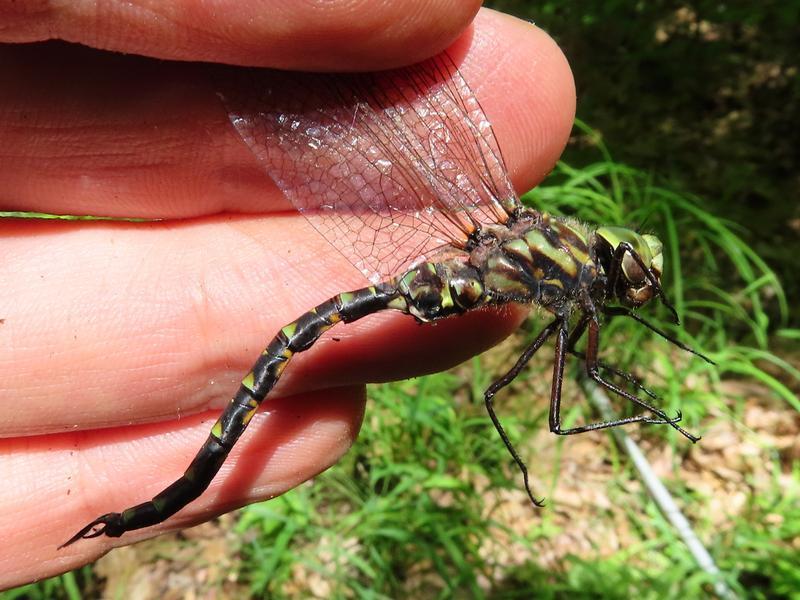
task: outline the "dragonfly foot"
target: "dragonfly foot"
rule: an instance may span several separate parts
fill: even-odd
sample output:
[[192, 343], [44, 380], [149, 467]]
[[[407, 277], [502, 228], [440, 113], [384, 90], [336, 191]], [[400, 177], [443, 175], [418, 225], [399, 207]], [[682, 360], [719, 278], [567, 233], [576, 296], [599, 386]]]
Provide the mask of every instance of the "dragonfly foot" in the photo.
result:
[[126, 531], [122, 522], [122, 515], [119, 513], [109, 513], [99, 517], [85, 526], [66, 542], [58, 547], [59, 550], [74, 543], [80, 539], [88, 539], [105, 535], [111, 537], [119, 537]]
[[682, 419], [682, 412], [679, 410], [674, 418], [657, 418], [647, 417], [643, 419], [643, 422], [650, 424], [665, 424], [671, 426], [693, 443], [697, 443], [701, 438], [690, 433], [678, 425], [677, 425]]
[[682, 419], [682, 412], [678, 409], [676, 416], [672, 418], [668, 418], [664, 413], [659, 413], [664, 416], [659, 416], [658, 418], [652, 417], [646, 417], [644, 420], [645, 423], [654, 424], [664, 424], [673, 425], [679, 423]]

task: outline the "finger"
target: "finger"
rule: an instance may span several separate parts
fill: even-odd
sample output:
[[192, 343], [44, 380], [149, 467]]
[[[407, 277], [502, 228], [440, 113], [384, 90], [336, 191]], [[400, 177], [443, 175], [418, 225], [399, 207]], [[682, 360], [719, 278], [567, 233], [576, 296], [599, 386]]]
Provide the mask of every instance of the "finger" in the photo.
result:
[[4, 26], [0, 31], [0, 40], [7, 42], [27, 42], [61, 39], [99, 48], [166, 59], [205, 61], [306, 70], [379, 69], [415, 62], [443, 50], [469, 24], [480, 5], [479, 0], [406, 0], [402, 2], [374, 2], [362, 0], [312, 1], [281, 0], [193, 2], [178, 1], [153, 3], [139, 0], [132, 2], [113, 1], [99, 3], [86, 1], [58, 4], [44, 12], [38, 2], [18, 2], [3, 9]]
[[[316, 305], [341, 292], [367, 285], [362, 275], [329, 246], [303, 218], [295, 213], [287, 216], [219, 218], [175, 224], [87, 224], [82, 226], [61, 222], [0, 222], [0, 250], [7, 261], [0, 264], [0, 289], [12, 291], [0, 297], [0, 436], [59, 432], [168, 419], [224, 406], [266, 344], [282, 327]], [[386, 314], [336, 328], [306, 352], [294, 356], [275, 391], [278, 395], [331, 386], [400, 378], [450, 367], [505, 337], [519, 321], [497, 313], [481, 312], [466, 318], [445, 321], [424, 329], [407, 316]]]
[[[46, 46], [0, 48], [5, 57], [0, 62], [0, 137], [0, 181], [4, 209], [53, 213], [155, 218], [187, 218], [222, 212], [262, 212], [287, 208], [287, 202], [265, 176], [256, 161], [233, 130], [205, 74], [184, 65], [97, 53], [78, 48], [55, 54]], [[459, 55], [464, 51], [462, 71], [490, 118], [517, 188], [524, 191], [539, 181], [555, 164], [569, 133], [574, 113], [574, 88], [567, 62], [551, 39], [530, 24], [490, 11], [480, 12], [473, 33], [458, 42]]]
[[183, 472], [197, 448], [204, 442], [217, 413], [207, 413], [173, 423], [122, 428], [98, 437], [97, 432], [0, 441], [3, 479], [0, 495], [3, 519], [0, 553], [0, 590], [69, 570], [94, 560], [112, 548], [163, 532], [192, 525], [252, 501], [279, 495], [330, 466], [345, 452], [357, 434], [363, 412], [363, 388], [349, 388], [287, 398], [271, 403], [270, 411], [253, 417], [248, 436], [237, 445], [206, 493], [162, 525], [125, 534], [124, 538], [100, 538], [76, 543], [62, 550], [56, 550], [78, 529], [101, 514], [119, 510], [152, 497]]

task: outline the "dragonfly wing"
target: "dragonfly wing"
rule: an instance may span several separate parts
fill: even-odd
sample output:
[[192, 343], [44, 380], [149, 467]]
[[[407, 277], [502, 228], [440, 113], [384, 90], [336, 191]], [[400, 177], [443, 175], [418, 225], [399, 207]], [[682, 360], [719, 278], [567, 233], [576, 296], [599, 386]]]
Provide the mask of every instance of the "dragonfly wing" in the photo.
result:
[[397, 274], [447, 244], [462, 249], [473, 231], [482, 224], [504, 222], [519, 205], [491, 126], [477, 99], [447, 54], [404, 69], [362, 74], [313, 74], [254, 69], [229, 70], [219, 84], [220, 94], [235, 128], [271, 177], [294, 205], [336, 249], [373, 281]]

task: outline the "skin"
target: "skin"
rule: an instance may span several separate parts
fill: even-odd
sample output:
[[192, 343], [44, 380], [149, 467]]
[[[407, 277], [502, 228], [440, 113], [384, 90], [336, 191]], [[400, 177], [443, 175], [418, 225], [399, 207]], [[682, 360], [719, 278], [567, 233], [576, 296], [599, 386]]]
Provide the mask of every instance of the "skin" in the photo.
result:
[[[296, 213], [273, 185], [231, 127], [201, 65], [165, 61], [52, 43], [0, 46], [0, 182], [2, 209], [165, 219], [151, 224], [9, 220], [0, 221], [0, 430], [0, 589], [53, 575], [95, 560], [109, 549], [204, 521], [235, 507], [280, 494], [335, 463], [356, 437], [364, 411], [364, 384], [442, 370], [484, 350], [512, 332], [523, 316], [521, 309], [484, 310], [423, 328], [403, 314], [383, 314], [335, 328], [310, 350], [295, 359], [206, 493], [164, 524], [111, 539], [84, 540], [62, 550], [55, 549], [92, 518], [148, 499], [182, 473], [218, 414], [268, 340], [283, 325], [335, 293], [364, 286], [366, 281]], [[264, 0], [215, 14], [178, 3], [158, 3], [170, 26], [150, 11], [132, 11], [129, 4], [102, 3], [103, 13], [88, 14], [80, 2], [44, 15], [14, 4], [0, 39], [14, 43], [58, 37], [92, 46], [159, 57], [284, 67], [353, 70], [409, 63], [450, 47], [493, 125], [516, 188], [524, 191], [539, 182], [553, 166], [565, 145], [574, 115], [575, 91], [567, 62], [552, 40], [534, 26], [484, 9], [470, 26], [477, 3], [429, 0], [377, 3], [366, 11], [354, 0], [335, 3]], [[281, 19], [247, 18], [272, 11]], [[364, 13], [370, 26], [351, 15]]]

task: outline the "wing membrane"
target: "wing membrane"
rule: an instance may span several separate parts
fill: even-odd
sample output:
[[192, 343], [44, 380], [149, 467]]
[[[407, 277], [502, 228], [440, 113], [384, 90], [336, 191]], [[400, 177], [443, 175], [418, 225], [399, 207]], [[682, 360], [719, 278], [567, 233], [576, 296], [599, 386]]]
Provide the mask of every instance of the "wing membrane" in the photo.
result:
[[445, 245], [463, 249], [470, 234], [483, 224], [504, 222], [518, 206], [495, 135], [477, 99], [448, 55], [441, 56], [404, 69], [364, 74], [309, 74], [250, 69], [240, 70], [220, 83], [220, 94], [234, 126], [265, 169], [293, 204], [337, 250], [373, 281], [391, 276], [426, 258]]

